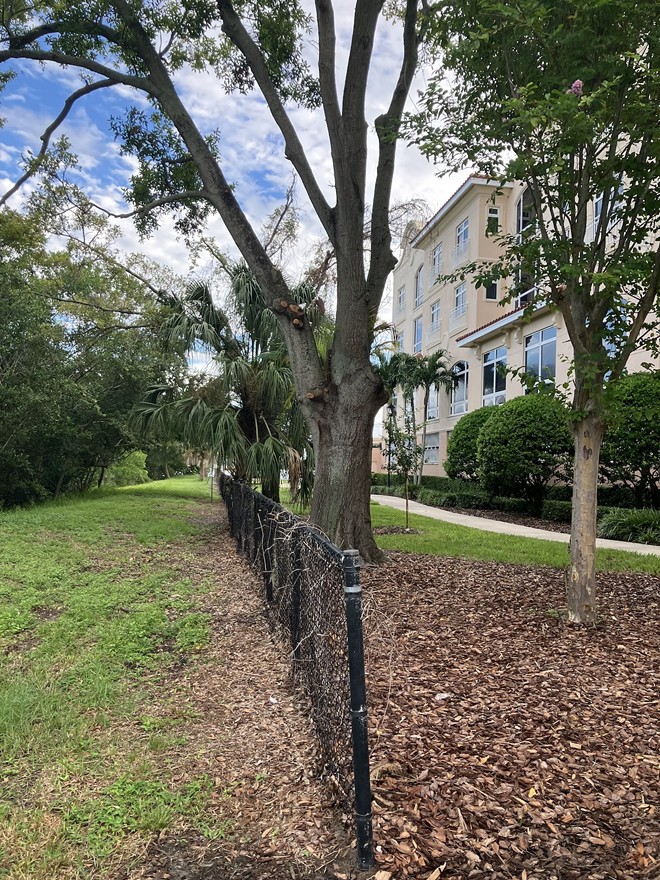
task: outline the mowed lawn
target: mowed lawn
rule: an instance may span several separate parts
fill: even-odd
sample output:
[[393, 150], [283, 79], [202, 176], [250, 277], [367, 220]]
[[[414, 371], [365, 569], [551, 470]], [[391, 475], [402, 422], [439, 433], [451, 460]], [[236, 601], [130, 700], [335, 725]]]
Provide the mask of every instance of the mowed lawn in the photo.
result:
[[169, 670], [186, 657], [203, 650], [209, 638], [208, 615], [197, 611], [202, 583], [194, 583], [168, 562], [174, 547], [180, 563], [188, 538], [197, 531], [189, 510], [209, 493], [209, 486], [192, 477], [99, 494], [95, 496], [0, 514], [0, 878], [111, 877], [119, 852], [125, 864], [128, 846], [137, 852], [159, 831], [180, 822], [212, 838], [226, 832], [208, 808], [212, 782], [207, 776], [178, 779], [168, 756], [186, 746], [177, 729], [181, 720], [174, 715], [166, 722], [149, 714], [149, 699]]

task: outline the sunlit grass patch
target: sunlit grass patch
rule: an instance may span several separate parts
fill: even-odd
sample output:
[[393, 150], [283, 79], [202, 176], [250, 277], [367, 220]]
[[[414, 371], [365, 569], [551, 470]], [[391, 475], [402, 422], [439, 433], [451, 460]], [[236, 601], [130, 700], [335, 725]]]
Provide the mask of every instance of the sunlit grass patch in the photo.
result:
[[[415, 532], [410, 534], [377, 535], [377, 543], [382, 549], [406, 552], [528, 565], [546, 565], [564, 569], [569, 563], [568, 543], [496, 533], [458, 525], [422, 516], [410, 514], [410, 527]], [[596, 556], [597, 568], [604, 571], [625, 571], [656, 574], [660, 576], [660, 557], [619, 551], [598, 549]], [[373, 527], [403, 526], [405, 522], [404, 512], [372, 501], [371, 510]]]
[[201, 609], [201, 598], [207, 585], [168, 560], [167, 545], [177, 548], [178, 557], [187, 558], [186, 542], [200, 531], [190, 518], [193, 503], [207, 497], [208, 485], [193, 477], [92, 494], [85, 498], [0, 514], [0, 877], [10, 880], [116, 876], [117, 866], [141, 851], [152, 835], [170, 827], [190, 827], [212, 838], [227, 834], [227, 827], [208, 806], [213, 786], [207, 777], [186, 778], [174, 766], [187, 737], [179, 725], [186, 712], [150, 731], [142, 723], [153, 704], [154, 688], [210, 643], [210, 615]]

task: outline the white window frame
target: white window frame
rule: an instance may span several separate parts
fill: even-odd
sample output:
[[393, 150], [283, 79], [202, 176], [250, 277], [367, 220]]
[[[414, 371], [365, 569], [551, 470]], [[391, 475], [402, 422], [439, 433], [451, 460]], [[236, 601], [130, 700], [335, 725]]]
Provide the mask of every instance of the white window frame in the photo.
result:
[[454, 295], [454, 314], [457, 316], [465, 314], [467, 307], [467, 282], [463, 282], [455, 288]]
[[440, 300], [437, 300], [431, 304], [430, 311], [430, 323], [428, 331], [429, 334], [435, 333], [440, 329], [441, 321], [441, 305]]
[[416, 309], [423, 304], [424, 298], [423, 275], [423, 264], [417, 270], [415, 277], [415, 281], [414, 285], [415, 295], [414, 305]]
[[[484, 296], [485, 300], [490, 301], [497, 301], [499, 292], [498, 288], [498, 284], [497, 280], [496, 280], [485, 286], [485, 291]], [[494, 296], [489, 296], [489, 291], [494, 291]]]
[[[462, 415], [468, 411], [468, 394], [469, 372], [469, 364], [465, 361], [458, 361], [452, 368], [453, 381], [451, 390], [450, 405], [450, 415]], [[457, 392], [460, 387], [462, 390], [462, 396], [458, 397]], [[462, 384], [458, 383], [461, 378], [464, 380]]]
[[405, 284], [399, 288], [398, 293], [398, 308], [399, 314], [405, 310]]
[[443, 255], [443, 247], [441, 242], [434, 247], [432, 254], [432, 261], [433, 283], [436, 283], [438, 276], [442, 273]]
[[[488, 236], [497, 235], [499, 232], [501, 227], [500, 220], [500, 208], [496, 206], [489, 206], [487, 210], [486, 225], [485, 234]], [[491, 230], [490, 228], [492, 220], [495, 220], [495, 229]]]
[[396, 351], [403, 351], [404, 347], [404, 331], [398, 331], [396, 335], [395, 344]]
[[[528, 354], [533, 351], [538, 351], [539, 365], [539, 372], [543, 361], [543, 353], [546, 348], [554, 347], [553, 371], [551, 376], [547, 376], [537, 375], [536, 378], [543, 382], [553, 382], [556, 376], [557, 346], [557, 332], [556, 327], [550, 325], [525, 337], [524, 352], [524, 357], [525, 373], [529, 373], [528, 364]], [[531, 341], [538, 332], [539, 339], [537, 343]], [[549, 331], [553, 333], [544, 339], [544, 334]]]
[[[487, 352], [483, 354], [482, 369], [482, 406], [499, 405], [506, 401], [506, 372], [500, 369], [502, 367], [506, 368], [507, 362], [507, 350], [503, 345]], [[493, 369], [493, 392], [486, 394], [484, 390], [485, 384], [486, 370]], [[497, 379], [500, 375], [503, 380], [503, 388], [497, 390]], [[487, 357], [494, 353], [494, 359], [487, 363], [486, 361]], [[498, 354], [498, 352], [503, 352], [503, 354]]]
[[413, 354], [417, 354], [422, 352], [423, 326], [422, 318], [420, 317], [413, 320]]
[[436, 420], [439, 416], [439, 394], [438, 385], [433, 385], [429, 391], [429, 397], [427, 411], [427, 416], [428, 420]]
[[[439, 432], [426, 433], [425, 441], [424, 456], [424, 464], [439, 464]], [[431, 444], [430, 440], [436, 441]]]

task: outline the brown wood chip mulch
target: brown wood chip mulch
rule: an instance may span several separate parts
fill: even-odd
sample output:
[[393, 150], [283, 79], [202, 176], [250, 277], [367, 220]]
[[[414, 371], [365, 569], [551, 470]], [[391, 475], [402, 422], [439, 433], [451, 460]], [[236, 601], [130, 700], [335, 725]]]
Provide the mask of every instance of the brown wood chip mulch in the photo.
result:
[[623, 880], [660, 877], [660, 578], [626, 574], [599, 575], [602, 623], [596, 631], [566, 626], [560, 610], [565, 606], [564, 572], [548, 569], [391, 553], [388, 564], [364, 571], [367, 624], [368, 699], [371, 713], [375, 826], [381, 880], [403, 877], [438, 878], [515, 878], [525, 880]]
[[[631, 880], [660, 878], [660, 578], [613, 573], [599, 577], [603, 624], [596, 631], [570, 627], [563, 621], [564, 573], [550, 569], [396, 554], [384, 565], [363, 570], [377, 880], [511, 878], [518, 880]], [[162, 704], [152, 714], [184, 711], [188, 738], [180, 757], [182, 777], [206, 772], [216, 778], [215, 816], [231, 821], [228, 839], [213, 842], [182, 829], [154, 842], [128, 880], [280, 880], [308, 877], [356, 877], [350, 829], [313, 773], [317, 755], [303, 700], [291, 693], [287, 653], [273, 641], [260, 604], [261, 584], [235, 552], [220, 504], [202, 514], [207, 528], [181, 560], [182, 573], [208, 581], [207, 608], [212, 614], [214, 639], [207, 661], [187, 664], [166, 686]]]

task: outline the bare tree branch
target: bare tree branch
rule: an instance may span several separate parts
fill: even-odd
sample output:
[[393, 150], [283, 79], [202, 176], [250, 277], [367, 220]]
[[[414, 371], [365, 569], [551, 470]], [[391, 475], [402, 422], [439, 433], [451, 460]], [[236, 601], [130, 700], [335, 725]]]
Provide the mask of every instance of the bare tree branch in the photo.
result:
[[296, 170], [318, 216], [328, 236], [334, 241], [335, 233], [332, 211], [318, 185], [302, 145], [273, 83], [261, 52], [247, 31], [229, 0], [218, 0], [218, 7], [223, 23], [223, 31], [244, 56], [266, 102], [272, 117], [285, 139], [285, 154]]
[[45, 130], [40, 138], [42, 145], [38, 154], [32, 162], [30, 167], [5, 194], [0, 197], [0, 208], [23, 186], [23, 184], [38, 172], [46, 156], [52, 135], [59, 127], [67, 116], [77, 100], [100, 89], [109, 87], [115, 84], [111, 80], [105, 79], [85, 86], [70, 95], [65, 102], [61, 112]]

